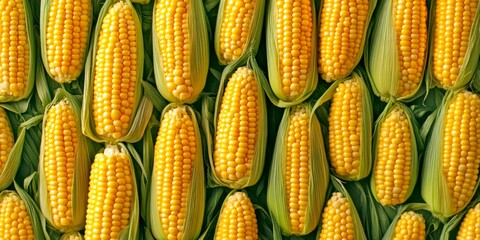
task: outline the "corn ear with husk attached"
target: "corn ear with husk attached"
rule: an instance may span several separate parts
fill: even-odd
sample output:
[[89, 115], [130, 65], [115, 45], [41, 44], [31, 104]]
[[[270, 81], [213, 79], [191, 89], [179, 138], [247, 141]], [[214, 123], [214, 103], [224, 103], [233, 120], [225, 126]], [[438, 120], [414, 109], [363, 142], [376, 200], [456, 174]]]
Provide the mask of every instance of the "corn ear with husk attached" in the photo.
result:
[[[313, 93], [317, 86], [318, 82], [317, 59], [317, 35], [315, 1], [295, 1], [273, 0], [267, 4], [266, 31], [266, 46], [268, 65], [268, 78], [269, 84], [263, 84], [266, 92], [272, 103], [279, 107], [287, 107], [296, 105], [303, 102]], [[301, 22], [287, 21], [284, 19], [294, 19]], [[296, 6], [293, 12], [290, 8], [295, 3]]]
[[[191, 103], [195, 102], [205, 85], [209, 67], [209, 40], [207, 18], [202, 1], [183, 0], [178, 2], [172, 1], [156, 0], [154, 4], [152, 27], [153, 55], [153, 61], [156, 83], [158, 90], [164, 98], [171, 102]], [[177, 17], [176, 12], [181, 13]]]
[[[261, 39], [264, 15], [265, 1], [259, 0], [253, 0], [247, 1], [237, 0], [233, 1], [229, 0], [221, 0], [219, 7], [217, 19], [214, 43], [215, 51], [220, 63], [221, 64], [225, 65], [237, 60], [249, 53], [256, 55]], [[238, 3], [242, 5], [240, 8], [237, 7]]]
[[444, 224], [439, 240], [443, 240], [456, 239], [462, 240], [467, 239], [478, 239], [480, 236], [480, 234], [477, 227], [480, 222], [480, 198], [477, 198], [470, 203], [466, 208], [455, 215]]
[[[93, 36], [92, 44], [87, 61], [85, 71], [85, 81], [82, 111], [82, 133], [96, 142], [114, 143], [119, 142], [136, 142], [140, 140], [153, 110], [153, 105], [142, 93], [142, 83], [144, 53], [141, 23], [135, 8], [130, 1], [116, 0], [107, 0], [101, 9]], [[120, 13], [126, 20], [126, 24], [120, 24]], [[121, 50], [127, 47], [130, 51]], [[123, 64], [130, 64], [128, 67]], [[118, 35], [118, 31], [123, 32]]]
[[385, 108], [377, 120], [375, 128], [375, 134], [373, 144], [373, 161], [374, 159], [373, 174], [371, 180], [371, 190], [376, 200], [384, 206], [394, 206], [403, 203], [409, 198], [412, 193], [418, 177], [419, 161], [419, 154], [423, 148], [423, 139], [419, 136], [418, 125], [413, 114], [408, 107], [399, 102], [390, 101]]
[[434, 214], [441, 219], [447, 218], [457, 213], [466, 207], [473, 197], [479, 185], [480, 156], [479, 152], [480, 130], [480, 96], [476, 94], [463, 89], [447, 93], [443, 100], [442, 104], [434, 114], [436, 118], [432, 128], [429, 142], [427, 147], [425, 153], [422, 177], [421, 194], [426, 203], [430, 205]]
[[78, 232], [70, 232], [72, 233], [67, 233], [63, 235], [62, 236], [60, 240], [84, 240], [83, 235]]
[[374, 93], [386, 102], [391, 98], [399, 100], [407, 100], [413, 98], [421, 87], [427, 61], [427, 48], [428, 41], [427, 20], [427, 13], [428, 13], [426, 0], [412, 1], [404, 1], [393, 0], [389, 1], [380, 1], [376, 15], [377, 21], [373, 22], [370, 30], [370, 38], [365, 51], [365, 63], [371, 82]]
[[[246, 192], [242, 191], [231, 191], [226, 197], [221, 207], [218, 221], [216, 227], [214, 239], [219, 240], [236, 238], [243, 239], [241, 238], [255, 240], [259, 239], [257, 219], [254, 206], [251, 201]], [[239, 226], [244, 226], [240, 228]]]
[[391, 223], [388, 229], [383, 238], [383, 240], [396, 240], [405, 239], [418, 240], [431, 239], [431, 236], [429, 236], [429, 230], [438, 228], [440, 223], [438, 220], [432, 217], [431, 210], [427, 204], [421, 203], [410, 203], [412, 204], [401, 205], [397, 210], [397, 214]]
[[328, 164], [325, 151], [321, 126], [313, 107], [305, 103], [292, 107], [286, 108], [277, 133], [267, 190], [267, 204], [273, 219], [285, 235], [305, 235], [313, 231], [316, 227], [320, 218], [329, 180]]
[[256, 184], [262, 175], [264, 165], [267, 140], [267, 116], [266, 101], [260, 80], [267, 81], [252, 56], [244, 67], [241, 60], [225, 68], [216, 99], [214, 113], [213, 124], [205, 121], [210, 113], [203, 117], [202, 124], [205, 130], [211, 171], [211, 179], [217, 184], [234, 189], [242, 189]]
[[[190, 106], [173, 103], [165, 107], [162, 113], [157, 138], [155, 145], [153, 171], [151, 179], [149, 203], [150, 214], [149, 219], [152, 233], [156, 239], [195, 239], [199, 236], [202, 225], [206, 196], [204, 178], [202, 141], [195, 111]], [[178, 201], [170, 201], [175, 198]]]
[[63, 232], [81, 231], [84, 227], [87, 204], [88, 182], [90, 163], [95, 153], [91, 141], [81, 133], [81, 123], [80, 119], [81, 105], [81, 101], [80, 96], [73, 96], [63, 89], [58, 89], [54, 99], [46, 108], [43, 120], [42, 142], [40, 148], [39, 173], [39, 198], [41, 211], [50, 225]]
[[3, 25], [0, 31], [3, 43], [0, 49], [2, 56], [0, 59], [0, 70], [2, 77], [0, 81], [0, 103], [9, 102], [15, 102], [29, 97], [35, 83], [36, 51], [36, 43], [34, 27], [34, 19], [32, 11], [31, 1], [27, 0], [16, 0], [12, 1], [4, 0], [0, 11], [0, 15], [2, 19]]

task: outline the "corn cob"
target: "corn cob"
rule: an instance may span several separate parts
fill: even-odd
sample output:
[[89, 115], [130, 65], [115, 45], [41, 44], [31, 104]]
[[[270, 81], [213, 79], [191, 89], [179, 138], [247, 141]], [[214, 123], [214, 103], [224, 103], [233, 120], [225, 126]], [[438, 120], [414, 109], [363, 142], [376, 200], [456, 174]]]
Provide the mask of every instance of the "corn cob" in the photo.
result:
[[0, 194], [0, 233], [1, 239], [24, 239], [33, 240], [35, 239], [34, 230], [31, 217], [24, 202], [15, 192], [9, 191], [5, 191]]
[[434, 19], [432, 51], [432, 65], [433, 75], [443, 89], [451, 89], [463, 86], [468, 83], [478, 62], [480, 51], [476, 50], [472, 50], [478, 41], [478, 27], [474, 27], [479, 21], [480, 9], [478, 0], [459, 1], [447, 0], [439, 0], [435, 2], [434, 13]]
[[152, 177], [151, 200], [152, 221], [156, 226], [152, 229], [154, 236], [158, 239], [193, 239], [197, 237], [201, 229], [205, 196], [203, 178], [202, 146], [195, 116], [192, 109], [188, 106], [176, 105], [170, 105], [165, 108], [160, 125], [154, 152], [154, 172]]
[[480, 238], [480, 227], [479, 229], [480, 221], [480, 203], [477, 203], [475, 207], [471, 208], [467, 213], [462, 221], [461, 225], [456, 238], [457, 240], [478, 239]]
[[320, 11], [319, 24], [318, 68], [322, 78], [329, 82], [347, 77], [352, 71], [358, 63], [363, 52], [363, 46], [367, 28], [371, 12], [369, 0], [352, 1], [348, 0], [337, 1], [333, 0], [325, 0], [322, 5], [322, 10]]
[[448, 217], [462, 210], [470, 202], [479, 183], [478, 178], [480, 163], [479, 143], [480, 139], [480, 105], [480, 97], [476, 94], [462, 90], [454, 94], [447, 95], [447, 99], [439, 111], [435, 125], [432, 132], [437, 134], [432, 134], [426, 153], [422, 185], [422, 196], [431, 207], [434, 213], [443, 217]]
[[[132, 239], [136, 237], [136, 232], [132, 232], [132, 225], [137, 226], [139, 217], [135, 215], [134, 209], [139, 207], [136, 202], [136, 189], [131, 160], [126, 150], [117, 146], [110, 145], [105, 148], [103, 152], [97, 153], [91, 168], [85, 231], [85, 240], [96, 239], [125, 239], [124, 234], [129, 234], [128, 239]], [[128, 227], [130, 231], [125, 231]]]
[[205, 12], [201, 1], [186, 0], [170, 1], [156, 0], [153, 12], [153, 28], [154, 60], [157, 85], [158, 89], [164, 98], [172, 102], [185, 102], [190, 103], [197, 100], [199, 93], [203, 90], [208, 72], [209, 52], [208, 38]]
[[347, 198], [343, 196], [343, 194], [339, 192], [335, 192], [329, 200], [328, 200], [322, 215], [321, 231], [319, 239], [345, 239], [354, 240], [354, 232], [355, 232], [353, 219], [351, 215], [350, 203]]
[[68, 83], [78, 78], [83, 68], [87, 49], [92, 18], [92, 2], [89, 0], [70, 0], [66, 1], [56, 0], [47, 0], [42, 3], [41, 15], [45, 14], [47, 15], [41, 18], [41, 24], [42, 55], [48, 74], [55, 80], [60, 83]]
[[305, 235], [312, 231], [318, 223], [320, 217], [321, 209], [311, 206], [322, 206], [328, 180], [328, 173], [325, 153], [323, 147], [323, 141], [320, 126], [318, 120], [308, 105], [303, 104], [287, 109], [284, 114], [277, 136], [274, 153], [274, 161], [271, 169], [267, 194], [267, 203], [272, 215], [280, 226], [283, 232], [289, 235]]
[[381, 1], [379, 7], [377, 15], [378, 20], [373, 27], [369, 48], [366, 52], [366, 65], [369, 71], [373, 88], [376, 94], [386, 101], [391, 97], [399, 99], [407, 99], [413, 97], [420, 87], [423, 78], [427, 54], [427, 13], [428, 13], [426, 0], [414, 0], [404, 1], [394, 0], [392, 1]]
[[328, 119], [329, 125], [329, 153], [331, 164], [335, 172], [340, 178], [348, 180], [358, 180], [368, 176], [371, 168], [371, 153], [370, 148], [372, 132], [372, 106], [368, 90], [361, 76], [355, 72], [352, 77], [338, 84], [333, 95]]
[[3, 40], [0, 49], [1, 54], [0, 59], [0, 75], [2, 76], [0, 82], [0, 102], [4, 102], [17, 101], [27, 97], [33, 87], [35, 68], [34, 63], [36, 59], [35, 52], [35, 42], [32, 30], [32, 15], [30, 11], [30, 1], [22, 0], [2, 0], [0, 3], [0, 16], [3, 23], [0, 29], [0, 34]]
[[414, 240], [422, 240], [426, 239], [426, 230], [425, 221], [422, 215], [411, 211], [409, 211], [402, 214], [397, 222], [395, 227], [393, 240], [409, 239]]
[[7, 163], [10, 157], [10, 153], [13, 147], [14, 143], [14, 139], [12, 130], [9, 121], [8, 117], [4, 109], [0, 107], [0, 174], [4, 170]]
[[254, 207], [246, 193], [242, 192], [235, 192], [227, 197], [222, 207], [217, 225], [214, 240], [239, 239], [247, 239], [254, 240], [258, 239], [258, 232], [257, 221]]
[[267, 32], [267, 55], [268, 61], [273, 64], [268, 64], [269, 81], [274, 94], [282, 101], [296, 103], [300, 103], [310, 95], [316, 87], [318, 79], [315, 69], [317, 64], [316, 61], [316, 24], [314, 19], [316, 19], [314, 3], [310, 0], [296, 0], [292, 1], [280, 0], [270, 1], [270, 3], [267, 20], [267, 29], [272, 29]]

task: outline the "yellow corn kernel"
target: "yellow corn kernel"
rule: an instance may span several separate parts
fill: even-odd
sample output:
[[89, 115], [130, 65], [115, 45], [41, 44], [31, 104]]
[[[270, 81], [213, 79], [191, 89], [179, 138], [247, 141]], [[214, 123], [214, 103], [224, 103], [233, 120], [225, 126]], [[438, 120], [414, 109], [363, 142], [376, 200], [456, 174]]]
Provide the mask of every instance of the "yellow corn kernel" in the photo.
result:
[[193, 168], [197, 149], [202, 146], [197, 146], [196, 135], [194, 122], [188, 113], [185, 106], [179, 106], [171, 109], [165, 113], [160, 125], [154, 155], [154, 170], [156, 174], [156, 190], [157, 194], [156, 198], [158, 209], [157, 209], [165, 236], [169, 239], [181, 239], [185, 232], [184, 226], [186, 222], [187, 206], [190, 197], [196, 196], [189, 196], [190, 186], [192, 179]]
[[447, 182], [448, 190], [452, 199], [452, 207], [454, 212], [464, 207], [470, 200], [474, 192], [478, 177], [480, 165], [480, 97], [473, 93], [464, 91], [457, 94], [447, 108], [445, 119], [442, 153], [443, 163], [443, 174]]
[[351, 79], [343, 82], [338, 85], [332, 99], [328, 121], [330, 129], [329, 134], [329, 151], [331, 164], [337, 174], [341, 176], [354, 176], [359, 174], [361, 151], [360, 147], [362, 123], [362, 87], [360, 82], [356, 79]]
[[5, 193], [5, 191], [2, 195], [0, 203], [0, 239], [7, 239], [11, 240], [16, 239], [34, 240], [35, 239], [31, 220], [25, 204], [22, 200], [16, 193], [12, 192]]
[[400, 240], [404, 239], [415, 240], [422, 240], [426, 239], [426, 230], [425, 221], [422, 215], [411, 211], [402, 213], [395, 227], [395, 231], [393, 240]]
[[94, 66], [93, 87], [93, 116], [95, 129], [98, 135], [112, 139], [118, 139], [126, 135], [130, 128], [135, 109], [135, 96], [137, 85], [137, 72], [142, 70], [137, 68], [137, 44], [136, 27], [134, 19], [134, 10], [125, 1], [119, 1], [110, 7], [101, 24], [101, 28], [99, 34]]
[[86, 49], [89, 40], [89, 36], [92, 14], [92, 0], [69, 0], [65, 1], [59, 0], [51, 0], [49, 10], [47, 14], [46, 39], [46, 55], [47, 63], [51, 76], [59, 83], [71, 82], [79, 76], [83, 68]]
[[9, 156], [14, 144], [14, 139], [12, 130], [9, 121], [8, 117], [4, 109], [0, 107], [0, 174], [4, 169], [6, 164], [9, 158]]
[[225, 0], [225, 8], [223, 14], [223, 20], [220, 27], [220, 54], [228, 63], [238, 59], [244, 52], [247, 41], [250, 34], [250, 31], [256, 0]]
[[456, 239], [458, 240], [479, 239], [480, 239], [480, 203], [478, 203], [475, 207], [471, 208], [467, 213], [461, 223]]
[[75, 165], [75, 152], [77, 148], [77, 141], [79, 132], [73, 109], [70, 103], [65, 99], [50, 107], [48, 111], [44, 131], [45, 131], [44, 138], [45, 143], [44, 152], [44, 170], [46, 178], [46, 186], [47, 196], [50, 206], [54, 225], [60, 229], [69, 227], [72, 223], [72, 203], [73, 199], [72, 194], [74, 169]]
[[246, 67], [241, 67], [233, 74], [227, 84], [222, 100], [217, 122], [216, 133], [216, 137], [213, 156], [216, 173], [221, 179], [235, 181], [249, 176], [252, 169], [252, 165], [254, 156], [258, 131], [260, 110], [258, 104], [259, 92], [259, 88], [252, 70]]
[[424, 66], [426, 57], [427, 39], [427, 9], [425, 0], [416, 0], [404, 1], [394, 0], [393, 5], [394, 9], [396, 38], [399, 64], [400, 64], [400, 83], [398, 87], [398, 96], [407, 96], [416, 90], [422, 79]]
[[410, 188], [410, 184], [412, 164], [412, 145], [410, 124], [406, 114], [400, 107], [394, 107], [388, 114], [385, 120], [381, 123], [379, 136], [377, 146], [376, 166], [374, 170], [374, 179], [377, 198], [382, 205], [395, 205], [403, 203], [406, 199]]
[[30, 45], [27, 32], [26, 11], [24, 3], [24, 0], [2, 0], [0, 3], [0, 16], [2, 23], [0, 30], [0, 34], [2, 42], [0, 46], [0, 52], [2, 53], [0, 56], [0, 97], [19, 97], [25, 94], [26, 91], [30, 68]]
[[85, 240], [101, 240], [119, 239], [120, 233], [125, 230], [129, 223], [131, 215], [132, 203], [135, 194], [131, 165], [128, 154], [120, 151], [111, 146], [107, 146], [104, 152], [96, 154], [94, 162], [91, 169], [85, 231]]
[[319, 53], [318, 57], [319, 71], [323, 79], [329, 82], [347, 77], [354, 68], [358, 61], [358, 55], [361, 50], [367, 23], [369, 12], [369, 0], [359, 0], [355, 1], [349, 0], [325, 0], [323, 3], [319, 23]]
[[217, 225], [215, 236], [214, 240], [239, 239], [247, 239], [254, 240], [258, 239], [258, 231], [256, 215], [253, 205], [247, 195], [243, 192], [236, 192], [225, 199]]
[[433, 35], [433, 72], [434, 76], [443, 88], [449, 88], [455, 85], [466, 55], [470, 38], [470, 34], [477, 10], [478, 0], [468, 0], [464, 1], [448, 0], [439, 0], [435, 2], [435, 15]]
[[331, 199], [327, 203], [324, 210], [323, 209], [321, 231], [319, 239], [341, 239], [354, 240], [354, 226], [353, 219], [351, 215], [350, 203], [346, 197], [344, 197], [342, 193], [338, 192], [333, 192]]

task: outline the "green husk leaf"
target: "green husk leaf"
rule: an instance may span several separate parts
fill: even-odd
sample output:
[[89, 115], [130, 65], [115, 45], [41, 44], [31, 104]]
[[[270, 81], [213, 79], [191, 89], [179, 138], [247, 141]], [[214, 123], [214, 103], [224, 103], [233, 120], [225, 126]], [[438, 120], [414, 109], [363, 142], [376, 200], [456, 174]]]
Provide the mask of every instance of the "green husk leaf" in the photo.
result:
[[67, 233], [63, 235], [62, 236], [60, 240], [67, 240], [71, 237], [75, 237], [79, 240], [84, 240], [84, 237], [78, 232], [70, 232], [72, 233]]
[[293, 99], [289, 99], [283, 92], [282, 85], [282, 80], [280, 76], [280, 58], [277, 44], [276, 27], [277, 15], [278, 11], [275, 1], [270, 1], [267, 6], [266, 29], [266, 50], [268, 62], [268, 81], [262, 81], [262, 85], [268, 97], [275, 106], [283, 108], [296, 105], [305, 101], [316, 89], [318, 82], [317, 59], [317, 37], [315, 1], [314, 0], [310, 0], [312, 15], [312, 36], [310, 40], [311, 48], [311, 55], [309, 61], [308, 75], [306, 80], [307, 82], [304, 92]]
[[153, 105], [157, 111], [162, 111], [164, 107], [168, 105], [168, 103], [159, 93], [156, 88], [149, 83], [145, 81], [143, 81], [141, 82], [143, 87], [145, 96], [146, 96]]
[[[419, 96], [417, 93], [421, 87], [426, 61], [426, 56], [425, 59], [420, 82], [413, 92], [405, 96], [399, 96], [398, 91], [399, 85], [401, 81], [401, 67], [399, 61], [399, 56], [397, 38], [395, 27], [394, 5], [393, 1], [380, 1], [375, 18], [379, 21], [374, 21], [370, 26], [369, 44], [365, 47], [365, 64], [371, 82], [372, 88], [375, 94], [385, 101], [391, 98], [395, 98], [398, 100], [410, 100]], [[424, 53], [427, 54], [427, 49]]]
[[[165, 99], [171, 102], [180, 102], [191, 103], [195, 102], [205, 85], [209, 68], [209, 42], [207, 16], [202, 1], [188, 1], [188, 21], [190, 49], [190, 78], [193, 89], [193, 92], [189, 98], [184, 100], [180, 100], [168, 91], [167, 84], [165, 77], [163, 62], [159, 41], [157, 34], [156, 21], [152, 21], [153, 58], [154, 70], [156, 83], [158, 90]], [[158, 2], [164, 0], [156, 0], [154, 9], [153, 10], [153, 19], [155, 19], [157, 14], [156, 9]]]
[[131, 0], [132, 3], [147, 4], [151, 1], [149, 0]]
[[74, 168], [75, 172], [72, 185], [72, 222], [70, 226], [66, 227], [56, 225], [53, 220], [53, 215], [48, 195], [49, 191], [47, 188], [47, 177], [45, 171], [44, 159], [46, 148], [45, 150], [46, 133], [42, 130], [42, 139], [40, 149], [38, 173], [39, 171], [39, 204], [43, 214], [50, 225], [63, 232], [70, 232], [82, 230], [85, 224], [85, 218], [87, 206], [88, 180], [90, 169], [90, 164], [95, 154], [95, 150], [93, 145], [87, 137], [80, 133], [81, 119], [80, 121], [81, 111], [81, 102], [78, 97], [72, 95], [60, 87], [56, 92], [54, 99], [46, 108], [46, 112], [43, 118], [42, 129], [45, 129], [45, 126], [49, 109], [62, 101], [67, 101], [72, 108], [75, 116], [78, 131], [77, 138], [77, 146], [75, 150], [75, 162]]
[[111, 143], [120, 142], [136, 142], [140, 140], [143, 135], [145, 129], [153, 110], [153, 105], [143, 94], [143, 89], [141, 84], [143, 73], [143, 64], [144, 56], [141, 23], [135, 9], [130, 1], [125, 2], [132, 10], [134, 20], [136, 28], [137, 46], [137, 81], [134, 96], [135, 96], [133, 112], [134, 114], [130, 122], [130, 128], [126, 135], [117, 139], [111, 139], [103, 136], [99, 136], [95, 129], [92, 110], [93, 100], [93, 81], [95, 70], [95, 61], [99, 34], [101, 29], [103, 20], [111, 6], [122, 0], [107, 0], [100, 12], [96, 26], [93, 32], [93, 39], [87, 59], [85, 69], [85, 86], [82, 111], [82, 133], [94, 141], [99, 142]]
[[[374, 161], [373, 171], [376, 167], [377, 159], [378, 144], [380, 135], [380, 129], [382, 124], [387, 118], [389, 114], [392, 110], [396, 108], [400, 108], [406, 115], [409, 122], [410, 129], [411, 135], [411, 165], [410, 176], [409, 189], [405, 197], [405, 201], [410, 197], [413, 191], [418, 177], [419, 161], [420, 158], [419, 155], [423, 150], [423, 140], [419, 133], [418, 124], [413, 114], [409, 108], [403, 104], [399, 102], [394, 101], [389, 101], [385, 109], [380, 115], [377, 120], [375, 124], [375, 133], [373, 143], [373, 163]], [[383, 205], [378, 198], [376, 190], [375, 178], [375, 174], [373, 173], [370, 185], [373, 195], [377, 201]]]
[[459, 229], [461, 223], [462, 223], [465, 216], [468, 212], [469, 210], [473, 208], [478, 204], [480, 203], [480, 198], [476, 198], [478, 199], [473, 200], [466, 208], [451, 218], [443, 227], [439, 240], [445, 240], [454, 239]]
[[285, 176], [286, 164], [286, 153], [287, 135], [290, 122], [291, 107], [286, 108], [278, 130], [272, 160], [267, 191], [267, 204], [272, 217], [272, 221], [276, 222], [285, 235], [305, 235], [313, 231], [316, 227], [319, 221], [323, 206], [329, 180], [328, 165], [325, 152], [321, 126], [314, 111], [316, 109], [307, 104], [303, 104], [299, 107], [305, 107], [310, 114], [310, 135], [309, 139], [310, 143], [310, 156], [309, 167], [312, 173], [309, 175], [308, 200], [304, 228], [295, 233], [291, 228], [286, 196]]
[[45, 235], [43, 228], [42, 222], [44, 222], [43, 215], [42, 217], [38, 207], [32, 198], [15, 182], [14, 185], [15, 191], [6, 190], [0, 193], [0, 200], [5, 195], [10, 194], [14, 194], [19, 196], [25, 205], [26, 208], [29, 215], [35, 239], [39, 240], [43, 240], [45, 239], [49, 240], [49, 237]]
[[[258, 88], [258, 99], [257, 103], [260, 110], [259, 121], [257, 137], [255, 144], [255, 152], [252, 163], [252, 169], [250, 175], [236, 181], [221, 178], [221, 176], [217, 176], [216, 172], [214, 171], [215, 167], [213, 158], [214, 154], [214, 145], [216, 133], [218, 115], [219, 115], [225, 89], [232, 74], [237, 70], [239, 66], [243, 66], [244, 62], [240, 61], [236, 61], [226, 67], [222, 75], [220, 86], [216, 99], [214, 113], [213, 124], [203, 124], [204, 130], [206, 137], [209, 162], [211, 171], [209, 176], [216, 184], [234, 189], [240, 189], [251, 186], [257, 183], [262, 174], [265, 160], [265, 155], [267, 140], [267, 113], [265, 97], [259, 79], [265, 79], [265, 77], [254, 61], [253, 56], [251, 56], [246, 63], [246, 67], [253, 70]], [[208, 119], [208, 115], [202, 117], [203, 120]]]
[[[244, 46], [242, 56], [250, 52], [252, 55], [256, 55], [261, 39], [264, 15], [265, 5], [265, 1], [255, 1], [254, 9], [250, 25], [250, 31], [248, 35], [247, 40]], [[220, 52], [220, 47], [221, 27], [223, 20], [224, 15], [225, 7], [227, 0], [221, 0], [220, 2], [217, 19], [216, 25], [216, 29], [214, 37], [214, 45], [216, 54], [220, 64], [224, 65], [232, 63], [225, 59], [224, 59]]]
[[[177, 107], [182, 106], [186, 108], [189, 115], [194, 123], [195, 132], [196, 132], [197, 149], [193, 166], [192, 178], [190, 184], [187, 200], [187, 212], [183, 229], [184, 234], [181, 240], [193, 239], [197, 238], [200, 234], [205, 206], [206, 193], [205, 192], [204, 174], [203, 163], [202, 140], [195, 111], [190, 107], [186, 105], [184, 106], [176, 103], [172, 103], [165, 107], [161, 116], [161, 122], [164, 118], [165, 113]], [[156, 239], [168, 239], [163, 228], [158, 211], [157, 201], [157, 190], [156, 171], [154, 170], [151, 178], [153, 181], [151, 182], [149, 206], [150, 212], [150, 224], [152, 233]], [[161, 141], [161, 135], [156, 139]]]

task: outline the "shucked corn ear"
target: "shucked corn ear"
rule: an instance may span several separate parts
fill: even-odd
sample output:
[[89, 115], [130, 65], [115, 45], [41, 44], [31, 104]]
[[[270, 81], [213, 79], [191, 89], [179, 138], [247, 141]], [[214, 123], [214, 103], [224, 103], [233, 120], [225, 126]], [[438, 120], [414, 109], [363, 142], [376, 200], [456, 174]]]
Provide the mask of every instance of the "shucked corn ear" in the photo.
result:
[[478, 203], [468, 211], [463, 220], [461, 224], [456, 238], [457, 240], [478, 239], [480, 238], [480, 227], [479, 229], [480, 221], [480, 203]]
[[0, 55], [0, 102], [8, 102], [17, 101], [28, 97], [34, 85], [35, 77], [36, 50], [35, 45], [35, 39], [33, 25], [33, 20], [30, 3], [32, 2], [28, 0], [2, 0], [0, 3], [0, 15], [2, 22], [0, 29], [0, 35], [2, 38], [2, 43], [0, 46], [1, 57]]
[[81, 132], [80, 113], [80, 99], [69, 94], [64, 89], [58, 89], [54, 101], [46, 108], [46, 113], [44, 116], [42, 138], [40, 151], [39, 172], [39, 196], [41, 210], [50, 225], [63, 232], [69, 232], [83, 230], [85, 223], [85, 219], [87, 204], [88, 182], [89, 167], [94, 153], [92, 145], [87, 138], [83, 136]]
[[377, 120], [375, 132], [373, 152], [374, 165], [373, 170], [373, 176], [371, 179], [371, 189], [374, 196], [378, 202], [384, 206], [393, 206], [404, 203], [412, 193], [417, 179], [418, 171], [418, 148], [417, 144], [421, 144], [421, 139], [418, 138], [415, 119], [412, 114], [406, 106], [400, 103], [390, 102]]
[[477, 47], [480, 40], [480, 5], [478, 0], [461, 1], [441, 0], [436, 0], [431, 12], [433, 14], [431, 50], [430, 67], [433, 77], [441, 87], [448, 90], [452, 90], [460, 88], [468, 83], [471, 79], [477, 67], [480, 54], [480, 48]]
[[150, 193], [150, 223], [152, 227], [152, 232], [156, 239], [196, 239], [200, 233], [204, 211], [205, 199], [205, 192], [201, 137], [194, 110], [188, 106], [169, 104], [163, 111], [154, 152], [154, 163]]
[[359, 180], [368, 176], [372, 167], [371, 152], [372, 126], [372, 103], [370, 97], [369, 91], [360, 72], [355, 71], [350, 77], [335, 86], [328, 118], [329, 128], [329, 141], [328, 150], [331, 166], [338, 177], [347, 180]]
[[85, 231], [85, 240], [102, 239], [102, 240], [113, 239], [137, 239], [138, 224], [139, 218], [139, 207], [135, 177], [135, 173], [132, 160], [124, 145], [119, 144], [117, 145], [108, 145], [100, 152], [95, 155], [95, 159], [91, 167]]
[[207, 19], [204, 7], [202, 1], [190, 0], [167, 1], [161, 0], [156, 0], [153, 11], [153, 23], [152, 32], [154, 69], [157, 87], [162, 96], [170, 102], [182, 102], [191, 103], [195, 101], [205, 86], [209, 65], [209, 49]]
[[318, 75], [316, 70], [317, 62], [316, 51], [317, 53], [316, 38], [316, 20], [315, 5], [313, 0], [271, 0], [268, 6], [267, 13], [266, 37], [268, 66], [268, 79], [272, 90], [275, 98], [272, 102], [277, 106], [279, 101], [285, 102], [286, 106], [294, 105], [302, 102], [310, 96], [316, 88], [318, 80]]
[[219, 219], [217, 223], [214, 240], [240, 239], [258, 240], [258, 228], [255, 210], [251, 201], [245, 192], [234, 192], [229, 194], [225, 200], [220, 211]]
[[145, 125], [149, 118], [151, 110], [142, 97], [141, 83], [143, 72], [143, 56], [144, 52], [141, 25], [135, 9], [130, 1], [118, 0], [107, 0], [100, 12], [95, 30], [90, 53], [87, 61], [85, 79], [85, 94], [82, 113], [82, 130], [84, 134], [95, 141], [112, 143], [120, 141], [135, 142], [141, 138]]
[[44, 65], [47, 72], [51, 78], [60, 83], [68, 83], [78, 78], [83, 69], [87, 53], [88, 45], [90, 38], [90, 30], [92, 23], [93, 8], [91, 0], [70, 0], [66, 1], [56, 0], [42, 0], [41, 5], [40, 29], [41, 33], [41, 48]]
[[351, 73], [361, 59], [368, 27], [377, 0], [359, 0], [355, 1], [347, 0], [325, 0], [322, 3], [318, 21], [319, 28], [318, 57], [318, 70], [324, 80], [328, 82], [345, 78]]
[[261, 37], [265, 4], [265, 1], [259, 0], [221, 0], [220, 2], [215, 34], [214, 44], [216, 53], [220, 63], [223, 64], [227, 64], [244, 56], [247, 51], [251, 51], [255, 54], [257, 52]]
[[[214, 144], [208, 144], [213, 177], [214, 181], [221, 185], [236, 189], [243, 188], [254, 185], [259, 179], [263, 171], [265, 155], [267, 135], [267, 115], [265, 97], [258, 78], [263, 77], [262, 73], [252, 69], [249, 65], [233, 70], [232, 74], [222, 80], [217, 98], [215, 113], [215, 134], [206, 138], [210, 140], [214, 137]], [[205, 131], [208, 135], [211, 131]]]
[[480, 165], [480, 96], [471, 92], [464, 90], [448, 93], [439, 109], [432, 131], [431, 137], [428, 145], [425, 154], [422, 178], [422, 196], [426, 203], [430, 205], [434, 214], [440, 217], [450, 217], [465, 208], [472, 198], [479, 184], [478, 180]]
[[285, 235], [305, 235], [314, 230], [319, 221], [329, 180], [328, 168], [321, 127], [316, 115], [312, 108], [306, 103], [292, 107], [286, 108], [278, 130], [268, 184], [267, 195], [267, 204], [272, 216], [278, 224]]
[[405, 99], [413, 97], [421, 86], [427, 59], [427, 13], [428, 13], [426, 0], [409, 0], [405, 1], [397, 0], [390, 0], [388, 1], [380, 1], [375, 23], [374, 22], [371, 31], [369, 44], [365, 54], [366, 58], [365, 61], [371, 80], [372, 86], [376, 95], [380, 96], [382, 99], [387, 100], [391, 97], [398, 99]]

